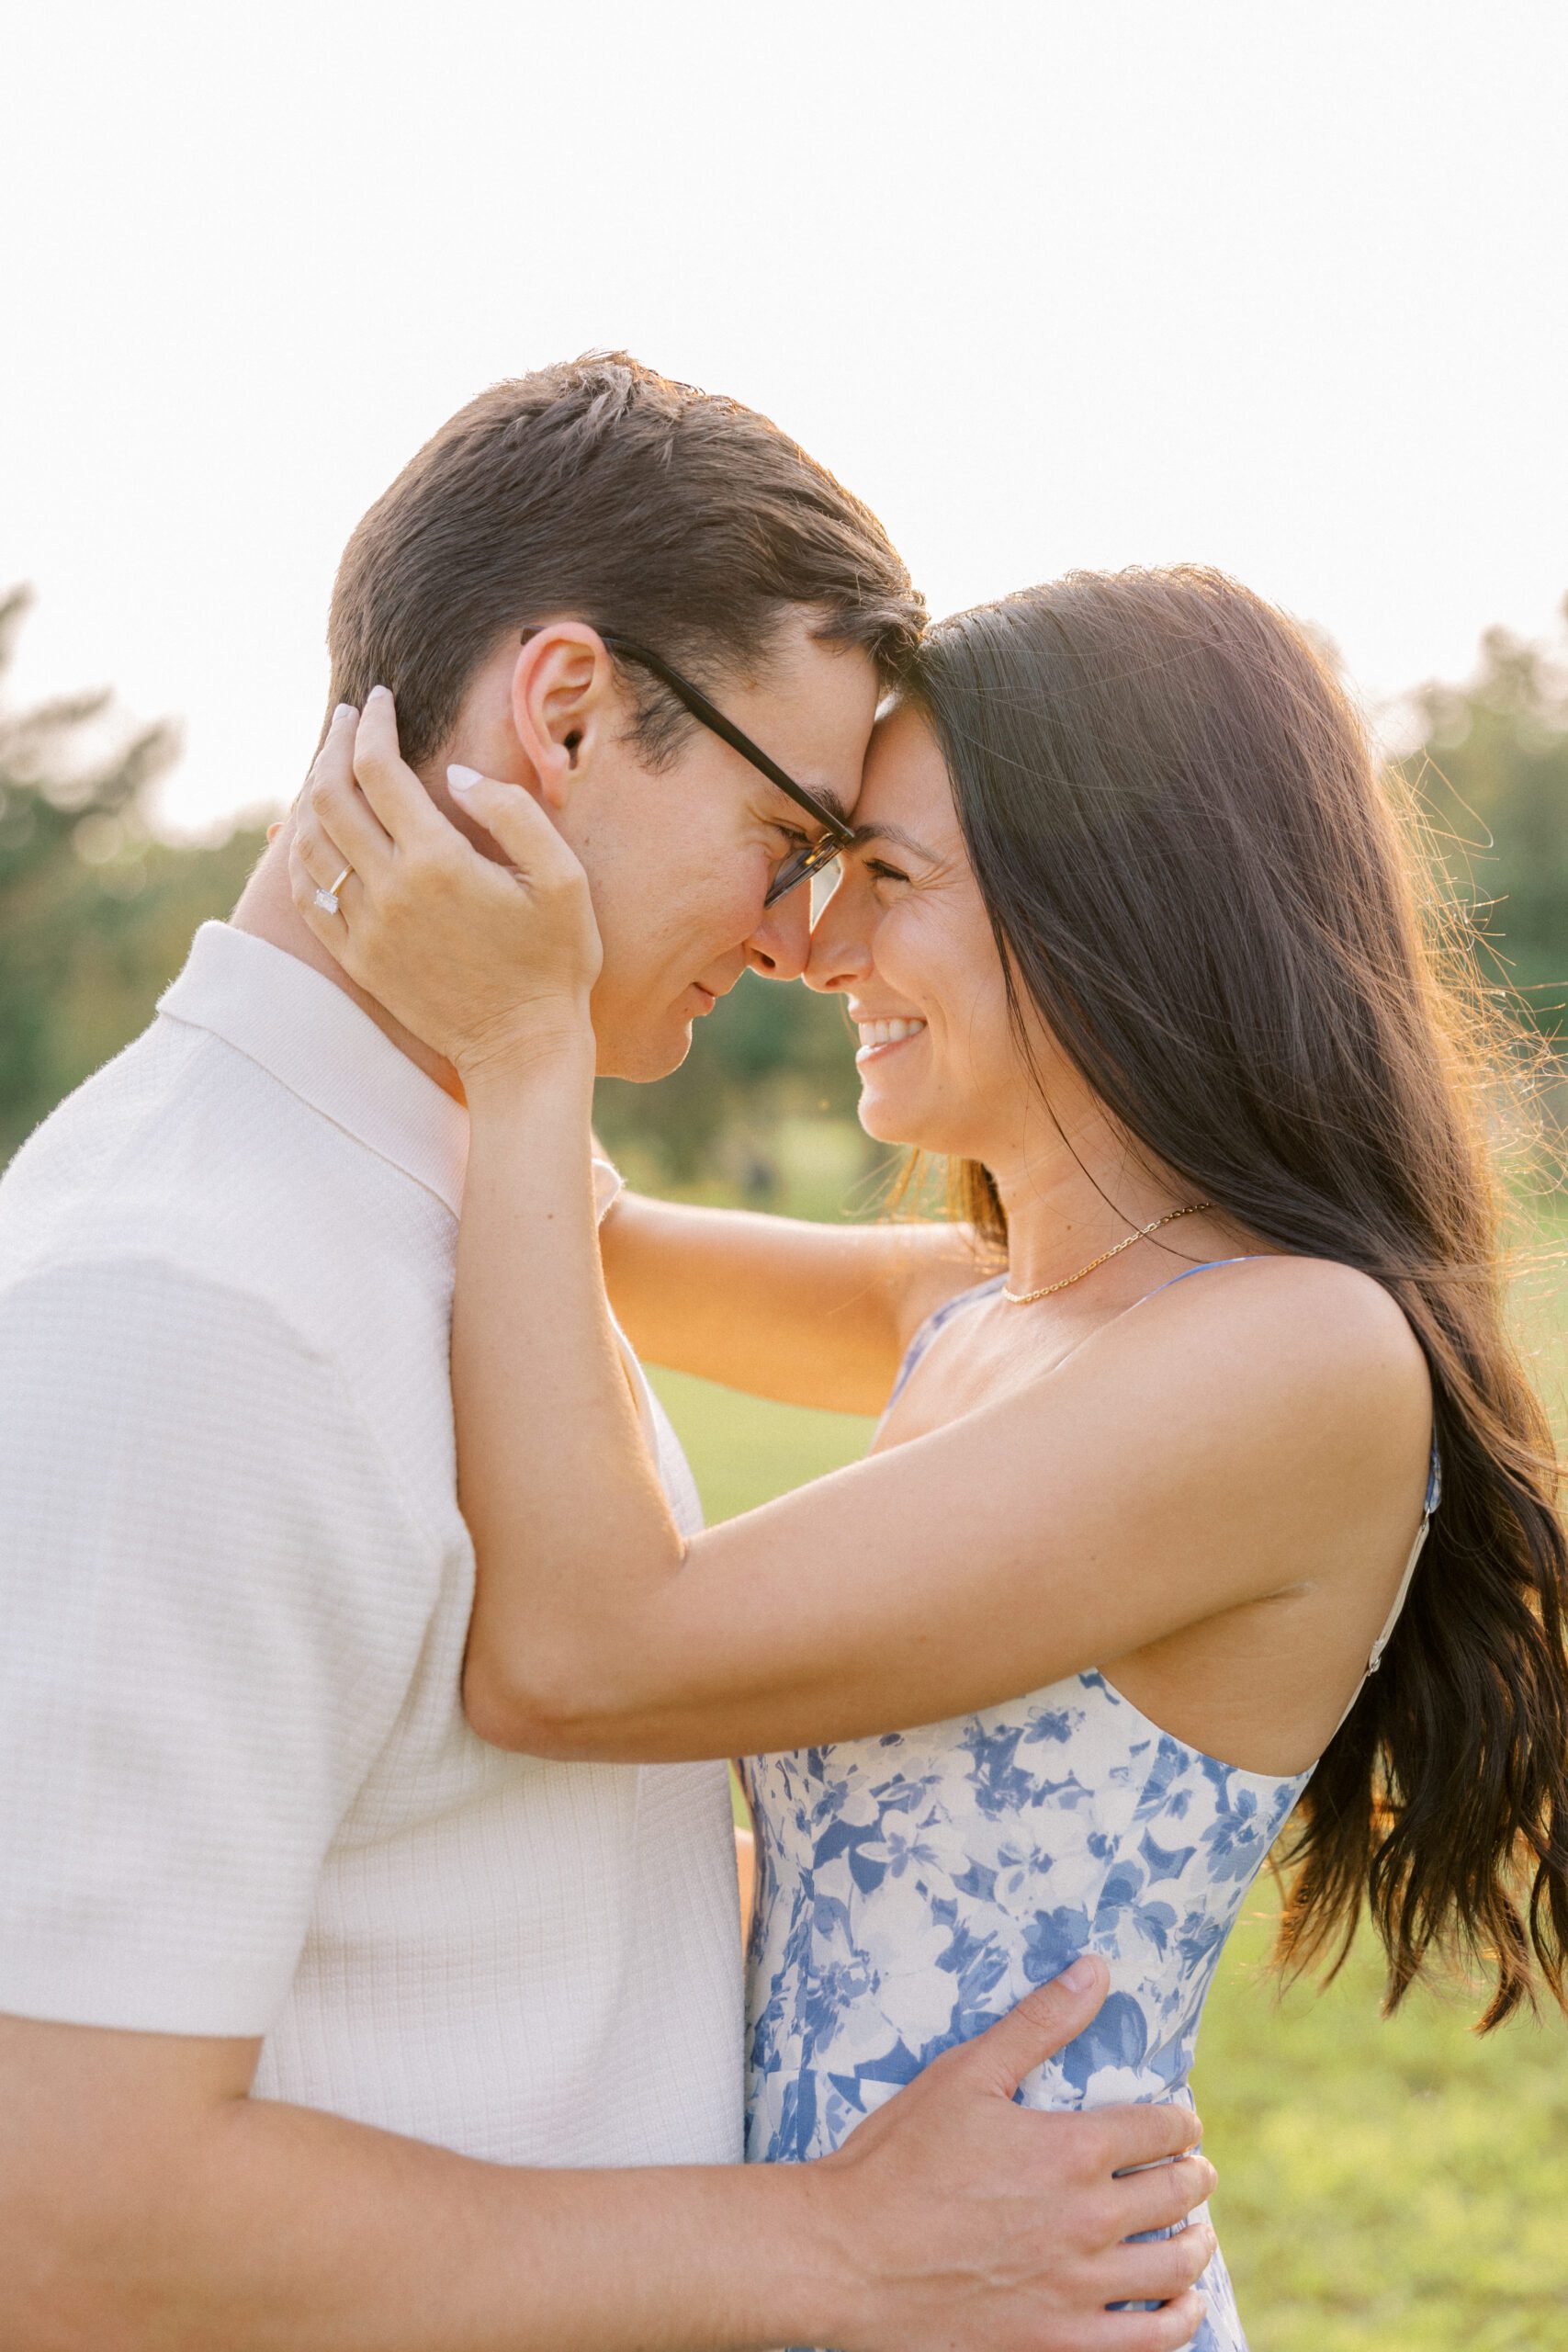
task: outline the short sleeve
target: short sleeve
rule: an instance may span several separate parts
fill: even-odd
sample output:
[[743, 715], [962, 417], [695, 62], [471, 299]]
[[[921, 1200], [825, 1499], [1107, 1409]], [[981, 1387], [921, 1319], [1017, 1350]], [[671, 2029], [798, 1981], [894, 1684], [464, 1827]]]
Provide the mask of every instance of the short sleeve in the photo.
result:
[[0, 1295], [0, 2010], [146, 2031], [263, 2035], [287, 1996], [306, 1933], [318, 1871], [342, 1816], [399, 1714], [435, 1600], [439, 1559], [409, 1520], [377, 1444], [344, 1395], [338, 1374], [263, 1302], [155, 1262], [55, 1267]]

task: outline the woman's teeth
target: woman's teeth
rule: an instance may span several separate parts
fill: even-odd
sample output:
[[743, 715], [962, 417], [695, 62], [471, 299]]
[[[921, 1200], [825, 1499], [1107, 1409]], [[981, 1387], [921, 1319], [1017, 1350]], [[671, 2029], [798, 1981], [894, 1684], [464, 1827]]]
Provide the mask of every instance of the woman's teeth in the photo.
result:
[[861, 1051], [900, 1042], [923, 1031], [927, 1024], [922, 1019], [895, 1019], [857, 1023]]

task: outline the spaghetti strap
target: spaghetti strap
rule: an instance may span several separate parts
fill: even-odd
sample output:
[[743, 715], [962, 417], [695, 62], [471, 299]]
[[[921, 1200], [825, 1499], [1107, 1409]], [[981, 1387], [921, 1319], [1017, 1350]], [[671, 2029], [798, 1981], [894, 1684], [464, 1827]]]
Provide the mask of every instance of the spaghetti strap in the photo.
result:
[[1363, 1679], [1355, 1696], [1359, 1697], [1366, 1680], [1379, 1671], [1385, 1651], [1402, 1614], [1436, 1512], [1440, 1503], [1442, 1489], [1441, 1459], [1434, 1431], [1421, 1521], [1393, 1604], [1371, 1653]]
[[1007, 1278], [1005, 1272], [968, 1287], [942, 1302], [918, 1328], [905, 1352], [881, 1417], [884, 1421], [927, 1350], [946, 1323], [966, 1306], [1001, 1288]]
[[[1005, 1272], [968, 1287], [942, 1303], [917, 1329], [907, 1349], [883, 1411], [884, 1420], [897, 1401], [920, 1360], [945, 1325], [964, 1307], [1003, 1288], [1007, 1279]], [[1134, 1302], [1110, 1321], [1113, 1323], [1152, 1296], [1193, 1274], [1231, 1264], [1249, 1261], [1245, 1255], [1190, 1266]], [[1065, 1355], [1052, 1370], [1068, 1359]], [[1270, 1253], [1250, 1253], [1255, 1258]], [[1076, 1346], [1067, 1355], [1077, 1352]]]
[[1200, 1273], [1243, 1262], [1252, 1262], [1280, 1253], [1242, 1253], [1232, 1257], [1189, 1266], [1143, 1295], [1094, 1329], [1086, 1333], [1049, 1367], [1048, 1376], [1054, 1375], [1084, 1347], [1156, 1296], [1183, 1281]]
[[1146, 1299], [1196, 1274], [1241, 1262], [1253, 1262], [1264, 1257], [1280, 1253], [1240, 1253], [1219, 1261], [1203, 1261], [1186, 1268], [1153, 1289], [1134, 1304], [1140, 1305]]

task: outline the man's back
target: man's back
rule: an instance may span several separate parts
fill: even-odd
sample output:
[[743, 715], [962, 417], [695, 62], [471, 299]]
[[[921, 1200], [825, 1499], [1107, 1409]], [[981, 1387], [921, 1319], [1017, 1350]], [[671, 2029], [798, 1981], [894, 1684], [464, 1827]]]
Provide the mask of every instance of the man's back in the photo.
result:
[[[0, 1184], [0, 1348], [6, 1485], [27, 1500], [1, 1576], [14, 1645], [0, 1722], [6, 1815], [0, 1826], [0, 2010], [149, 2031], [266, 2036], [255, 2089], [496, 2159], [559, 2165], [725, 2161], [739, 2150], [739, 1963], [727, 1794], [721, 1768], [564, 1767], [502, 1754], [473, 1738], [457, 1703], [473, 1559], [457, 1508], [446, 1369], [453, 1253], [466, 1134], [463, 1114], [326, 980], [257, 939], [209, 925], [157, 1024], [45, 1125]], [[695, 1503], [667, 1428], [660, 1451], [679, 1510]]]

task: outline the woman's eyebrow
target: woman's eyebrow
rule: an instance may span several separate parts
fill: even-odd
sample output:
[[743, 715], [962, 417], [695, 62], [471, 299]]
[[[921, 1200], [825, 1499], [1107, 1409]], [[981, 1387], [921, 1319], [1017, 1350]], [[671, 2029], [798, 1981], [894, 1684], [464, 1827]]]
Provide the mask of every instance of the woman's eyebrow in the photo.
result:
[[903, 828], [894, 823], [872, 824], [856, 827], [852, 847], [857, 850], [871, 842], [890, 842], [934, 865], [941, 862], [937, 853], [919, 841]]

